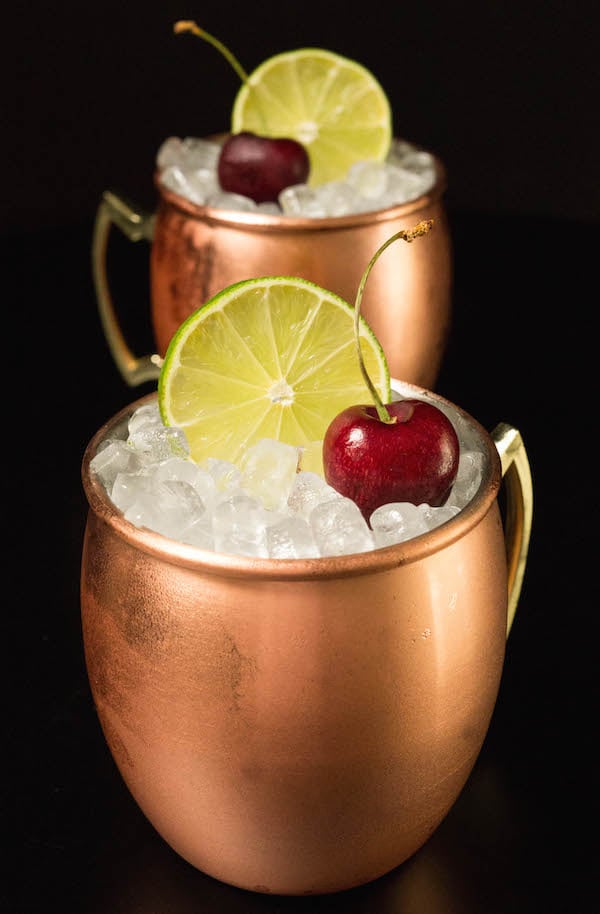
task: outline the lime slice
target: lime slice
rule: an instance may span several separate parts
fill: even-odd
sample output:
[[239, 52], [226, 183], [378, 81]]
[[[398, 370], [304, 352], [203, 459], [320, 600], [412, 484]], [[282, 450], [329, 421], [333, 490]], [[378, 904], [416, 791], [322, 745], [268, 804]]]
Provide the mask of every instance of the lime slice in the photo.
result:
[[[236, 462], [248, 447], [267, 437], [314, 451], [314, 443], [322, 440], [329, 422], [343, 409], [351, 405], [373, 402], [359, 366], [352, 307], [338, 296], [304, 279], [278, 276], [244, 280], [222, 290], [183, 322], [171, 339], [158, 379], [158, 400], [164, 424], [181, 427], [187, 436], [192, 458], [199, 463], [210, 457]], [[362, 354], [368, 373], [385, 403], [391, 396], [389, 371], [382, 348], [363, 317], [358, 318]]]
[[344, 178], [350, 166], [360, 160], [383, 160], [389, 151], [392, 135], [391, 107], [384, 90], [368, 69], [354, 61], [329, 51], [316, 48], [305, 48], [279, 54], [267, 59], [252, 72], [237, 94], [232, 111], [232, 132], [249, 131], [273, 137], [287, 137], [297, 140], [306, 147], [311, 165], [309, 183], [313, 186]]

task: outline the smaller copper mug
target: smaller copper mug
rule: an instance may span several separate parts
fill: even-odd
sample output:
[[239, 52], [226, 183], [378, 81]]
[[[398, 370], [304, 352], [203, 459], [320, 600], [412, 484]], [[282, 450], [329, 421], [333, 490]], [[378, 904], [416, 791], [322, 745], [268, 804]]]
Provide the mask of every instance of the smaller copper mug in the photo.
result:
[[[377, 249], [397, 231], [409, 229], [422, 220], [434, 219], [434, 229], [418, 243], [392, 245], [382, 256], [370, 276], [360, 308], [383, 347], [392, 375], [427, 388], [434, 388], [444, 354], [451, 317], [452, 264], [450, 234], [443, 199], [447, 181], [443, 164], [436, 159], [437, 179], [429, 192], [406, 204], [357, 215], [317, 219], [228, 211], [197, 205], [166, 189], [154, 176], [159, 200], [156, 214], [147, 213], [106, 190], [97, 211], [92, 248], [94, 285], [103, 329], [114, 360], [124, 380], [132, 387], [157, 377], [169, 340], [184, 319], [216, 293], [238, 280], [262, 276], [285, 275], [302, 277], [334, 292], [353, 305], [363, 272]], [[112, 224], [118, 226], [131, 241], [151, 241], [150, 260], [151, 323], [158, 353], [137, 357], [124, 338], [110, 290], [107, 269], [108, 238]]]
[[[497, 698], [509, 631], [518, 601], [529, 545], [533, 498], [528, 458], [519, 431], [502, 422], [489, 435], [476, 421], [444, 399], [414, 386], [394, 382], [395, 389], [409, 396], [426, 396], [464, 416], [485, 454], [482, 483], [472, 501], [452, 520], [410, 541], [360, 554], [307, 560], [255, 559], [209, 552], [176, 542], [126, 521], [90, 470], [90, 461], [106, 438], [123, 431], [132, 410], [156, 394], [138, 400], [109, 420], [90, 441], [83, 458], [82, 479], [89, 506], [81, 567], [81, 607], [86, 665], [99, 720], [117, 766], [137, 803], [162, 837], [187, 861], [218, 880], [254, 891], [293, 895], [331, 893], [371, 881], [402, 863], [426, 842], [458, 797], [480, 752]], [[505, 509], [501, 514], [497, 493], [505, 482]]]

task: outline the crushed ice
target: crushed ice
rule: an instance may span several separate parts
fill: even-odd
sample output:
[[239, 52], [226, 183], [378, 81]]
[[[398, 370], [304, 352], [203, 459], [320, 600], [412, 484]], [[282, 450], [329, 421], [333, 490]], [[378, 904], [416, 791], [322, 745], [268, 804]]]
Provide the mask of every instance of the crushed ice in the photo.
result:
[[252, 199], [221, 190], [217, 173], [217, 165], [221, 147], [217, 142], [201, 138], [172, 136], [164, 140], [157, 153], [156, 160], [161, 182], [166, 188], [196, 204], [241, 212], [254, 212], [297, 217], [324, 218], [378, 210], [412, 201], [431, 190], [437, 178], [435, 159], [432, 154], [405, 140], [393, 139], [386, 161], [360, 161], [351, 166], [344, 180], [326, 183], [313, 188], [303, 183], [284, 188], [277, 201], [257, 204]]
[[181, 429], [163, 426], [156, 403], [138, 406], [129, 419], [126, 438], [104, 439], [90, 465], [116, 506], [135, 526], [146, 527], [177, 541], [215, 551], [248, 556], [280, 558], [307, 558], [357, 553], [404, 541], [434, 528], [456, 515], [472, 499], [482, 479], [483, 457], [472, 429], [458, 417], [452, 416], [461, 444], [461, 454], [456, 481], [445, 504], [441, 507], [396, 503], [378, 507], [367, 524], [356, 504], [332, 489], [320, 475], [302, 468], [302, 449], [272, 439], [262, 439], [246, 451], [238, 466], [212, 457], [200, 465], [191, 460], [185, 435]]

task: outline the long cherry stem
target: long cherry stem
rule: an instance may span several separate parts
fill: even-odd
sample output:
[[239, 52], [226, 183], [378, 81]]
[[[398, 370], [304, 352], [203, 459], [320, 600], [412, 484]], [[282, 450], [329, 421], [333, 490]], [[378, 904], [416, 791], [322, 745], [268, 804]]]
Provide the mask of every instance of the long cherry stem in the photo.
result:
[[[248, 75], [232, 52], [217, 38], [205, 30], [199, 27], [194, 21], [188, 20], [179, 20], [174, 25], [174, 34], [180, 34], [189, 32], [200, 38], [205, 40], [218, 50], [226, 59], [235, 71], [244, 85], [253, 92]], [[258, 97], [257, 102], [257, 110], [265, 135], [269, 136], [267, 121]]]
[[181, 20], [174, 23], [174, 33], [179, 34], [189, 32], [205, 40], [212, 45], [226, 58], [240, 78], [243, 83], [247, 83], [248, 76], [237, 59], [227, 47], [218, 39], [197, 25], [194, 21]]
[[360, 310], [364, 289], [369, 275], [376, 262], [387, 247], [400, 238], [407, 242], [411, 242], [416, 238], [428, 233], [434, 224], [434, 219], [421, 221], [411, 229], [398, 231], [384, 242], [371, 258], [362, 276], [358, 289], [355, 302], [354, 326], [356, 344], [361, 371], [373, 399], [379, 419], [386, 424], [393, 424], [397, 419], [390, 415], [369, 375], [364, 362], [360, 341]]

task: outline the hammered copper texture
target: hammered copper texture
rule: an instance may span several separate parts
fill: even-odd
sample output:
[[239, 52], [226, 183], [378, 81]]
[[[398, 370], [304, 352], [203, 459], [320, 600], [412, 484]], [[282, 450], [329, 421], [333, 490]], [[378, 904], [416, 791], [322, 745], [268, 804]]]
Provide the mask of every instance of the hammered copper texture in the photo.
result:
[[443, 199], [446, 181], [442, 162], [437, 162], [438, 178], [431, 192], [408, 204], [360, 215], [316, 220], [230, 212], [194, 205], [156, 183], [159, 199], [150, 258], [151, 317], [156, 343], [162, 357], [178, 325], [193, 311], [231, 283], [250, 278], [277, 275], [299, 276], [314, 282], [354, 304], [362, 274], [377, 249], [397, 231], [409, 229], [422, 220], [434, 219], [434, 226], [427, 236], [411, 243], [397, 242], [384, 252], [369, 276], [361, 309], [384, 349], [392, 376], [426, 387], [434, 388], [446, 346], [451, 317], [452, 256], [450, 234]]
[[118, 768], [139, 806], [164, 839], [186, 860], [217, 879], [254, 891], [297, 895], [338, 891], [370, 881], [405, 861], [430, 837], [460, 793], [481, 748], [497, 698], [505, 650], [507, 615], [507, 570], [504, 535], [497, 498], [501, 477], [497, 451], [482, 429], [487, 457], [484, 481], [472, 504], [447, 524], [410, 542], [360, 555], [314, 560], [255, 560], [203, 552], [130, 525], [112, 505], [88, 467], [99, 442], [127, 418], [135, 403], [106, 425], [89, 444], [83, 463], [83, 482], [90, 506], [82, 557], [81, 600], [86, 666], [100, 721]]

